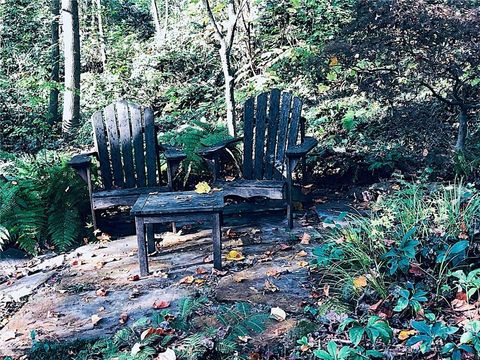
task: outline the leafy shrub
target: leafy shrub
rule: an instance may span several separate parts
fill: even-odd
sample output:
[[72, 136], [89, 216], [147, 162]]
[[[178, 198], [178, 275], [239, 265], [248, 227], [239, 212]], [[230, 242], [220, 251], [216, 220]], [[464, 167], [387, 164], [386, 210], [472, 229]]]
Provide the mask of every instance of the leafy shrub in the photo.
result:
[[6, 242], [15, 242], [21, 248], [31, 254], [36, 254], [41, 247], [52, 246], [59, 251], [64, 251], [76, 242], [83, 230], [84, 216], [88, 209], [88, 198], [85, 187], [80, 178], [68, 166], [66, 157], [53, 152], [46, 151], [34, 156], [26, 156], [16, 159], [6, 171], [9, 181], [0, 182], [0, 228], [2, 228], [2, 239]]

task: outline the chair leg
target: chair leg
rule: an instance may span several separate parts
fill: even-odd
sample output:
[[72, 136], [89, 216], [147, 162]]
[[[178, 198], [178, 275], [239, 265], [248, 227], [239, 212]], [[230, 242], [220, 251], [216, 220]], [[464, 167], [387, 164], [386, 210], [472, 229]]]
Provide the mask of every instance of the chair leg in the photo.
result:
[[146, 229], [146, 235], [148, 247], [148, 253], [150, 254], [156, 251], [155, 241], [154, 236], [154, 231], [153, 224], [147, 224], [145, 225]]
[[99, 229], [98, 228], [98, 227], [96, 219], [92, 193], [93, 193], [93, 187], [91, 177], [91, 173], [90, 168], [86, 168], [86, 176], [88, 189], [89, 195], [91, 213], [92, 217], [92, 221], [94, 232]]
[[287, 163], [287, 216], [287, 220], [289, 229], [293, 229], [293, 210], [292, 183], [292, 170], [294, 167], [292, 163], [293, 160], [289, 160]]

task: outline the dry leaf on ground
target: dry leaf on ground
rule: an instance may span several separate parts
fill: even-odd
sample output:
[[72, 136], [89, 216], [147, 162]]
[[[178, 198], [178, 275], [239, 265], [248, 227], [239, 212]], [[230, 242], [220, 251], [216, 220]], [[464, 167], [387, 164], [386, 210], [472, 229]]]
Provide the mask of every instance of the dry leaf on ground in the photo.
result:
[[107, 290], [103, 289], [105, 288], [101, 288], [96, 290], [96, 295], [100, 297], [105, 297], [107, 294]]
[[95, 314], [91, 316], [91, 321], [94, 326], [99, 323], [102, 319], [98, 314]]
[[140, 276], [137, 274], [136, 275], [132, 275], [127, 278], [128, 281], [136, 281], [140, 280]]
[[233, 261], [240, 261], [245, 259], [241, 252], [234, 250], [229, 251], [229, 252], [226, 257], [226, 260]]
[[164, 309], [170, 307], [170, 302], [162, 300], [156, 300], [153, 305], [153, 308], [156, 309]]
[[183, 277], [185, 278], [180, 279], [179, 284], [192, 284], [195, 280], [193, 276], [191, 275], [187, 276]]
[[300, 244], [305, 245], [306, 245], [310, 244], [311, 236], [310, 234], [309, 236], [309, 234], [305, 232], [301, 238]]
[[275, 308], [271, 308], [271, 317], [278, 321], [284, 321], [286, 318], [286, 312], [282, 309], [278, 307], [273, 307]]
[[415, 335], [418, 332], [415, 330], [403, 330], [399, 332], [398, 339], [402, 341], [407, 339], [411, 336]]
[[362, 288], [366, 286], [367, 286], [367, 280], [365, 276], [362, 276], [358, 277], [353, 280], [353, 284], [356, 289]]

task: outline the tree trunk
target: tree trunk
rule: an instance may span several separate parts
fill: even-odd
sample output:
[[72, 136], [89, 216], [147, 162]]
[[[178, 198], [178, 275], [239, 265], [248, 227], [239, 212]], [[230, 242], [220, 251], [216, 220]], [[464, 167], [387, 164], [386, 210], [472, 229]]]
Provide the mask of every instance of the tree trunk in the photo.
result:
[[151, 14], [154, 22], [155, 28], [155, 36], [157, 45], [160, 45], [162, 41], [161, 39], [162, 35], [162, 28], [160, 22], [158, 8], [156, 2], [156, 0], [152, 0], [151, 3]]
[[80, 44], [79, 29], [78, 6], [77, 0], [62, 0], [62, 13], [64, 44], [65, 72], [65, 85], [63, 111], [62, 130], [65, 138], [72, 137], [74, 128], [79, 124], [80, 106]]
[[165, 42], [168, 29], [169, 17], [169, 0], [165, 0], [164, 5], [165, 9], [164, 10], [164, 22], [160, 35], [160, 41], [162, 45]]
[[51, 0], [51, 13], [52, 17], [51, 30], [51, 62], [52, 66], [51, 70], [50, 81], [52, 82], [51, 87], [49, 100], [48, 123], [52, 125], [58, 120], [58, 116], [59, 88], [58, 90], [59, 74], [60, 51], [59, 46], [59, 27], [60, 5], [60, 0]]
[[102, 65], [103, 71], [106, 71], [106, 60], [107, 62], [106, 49], [104, 31], [103, 27], [102, 10], [101, 0], [96, 0], [98, 28], [100, 45], [100, 49]]
[[468, 131], [468, 109], [464, 107], [460, 107], [459, 122], [459, 128], [457, 137], [457, 141], [455, 146], [455, 150], [458, 152], [463, 152], [465, 149], [465, 144]]
[[229, 134], [234, 137], [236, 136], [235, 111], [235, 99], [234, 95], [235, 81], [233, 72], [231, 68], [230, 57], [226, 48], [225, 45], [222, 44], [219, 51], [221, 60], [222, 68], [224, 76], [225, 88], [225, 95], [227, 122], [227, 127]]

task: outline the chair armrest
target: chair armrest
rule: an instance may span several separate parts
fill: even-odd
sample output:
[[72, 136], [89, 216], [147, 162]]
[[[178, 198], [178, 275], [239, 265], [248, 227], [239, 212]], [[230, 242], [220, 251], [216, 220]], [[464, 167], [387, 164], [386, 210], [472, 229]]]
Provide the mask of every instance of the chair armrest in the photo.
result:
[[286, 154], [287, 158], [291, 158], [292, 159], [297, 158], [301, 158], [303, 157], [314, 148], [318, 143], [318, 142], [315, 138], [311, 137], [305, 137], [304, 141], [301, 144], [293, 146], [288, 147]]
[[187, 156], [183, 151], [179, 149], [169, 145], [164, 144], [160, 144], [159, 146], [159, 150], [164, 154], [168, 162], [169, 161], [180, 161], [184, 160]]
[[91, 163], [91, 155], [95, 155], [93, 153], [90, 153], [86, 154], [78, 154], [72, 157], [68, 163], [68, 165], [72, 167], [74, 169], [79, 170], [84, 169], [90, 167]]
[[197, 151], [197, 154], [203, 157], [210, 157], [219, 152], [223, 150], [229, 146], [243, 140], [243, 137], [238, 137], [236, 138], [228, 139], [220, 142], [212, 146], [206, 147]]

